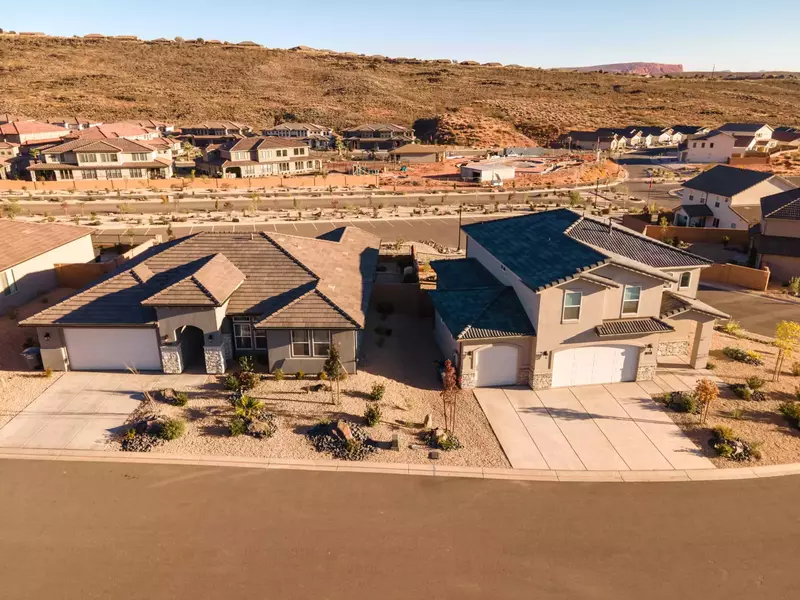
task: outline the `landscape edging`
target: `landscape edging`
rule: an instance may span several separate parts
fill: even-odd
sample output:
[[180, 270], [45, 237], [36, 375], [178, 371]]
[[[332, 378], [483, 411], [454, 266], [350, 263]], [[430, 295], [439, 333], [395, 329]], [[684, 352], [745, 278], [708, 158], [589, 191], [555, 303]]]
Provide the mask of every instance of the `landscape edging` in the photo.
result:
[[616, 482], [625, 483], [756, 479], [788, 475], [800, 475], [800, 463], [726, 469], [716, 469], [633, 471], [572, 471], [515, 469], [445, 466], [429, 464], [387, 463], [369, 463], [335, 460], [320, 460], [261, 458], [203, 455], [185, 455], [150, 453], [127, 453], [112, 451], [30, 449], [0, 448], [0, 459], [13, 459], [104, 462], [136, 464], [159, 464], [237, 467], [253, 468], [397, 474], [515, 480], [520, 481], [581, 482]]

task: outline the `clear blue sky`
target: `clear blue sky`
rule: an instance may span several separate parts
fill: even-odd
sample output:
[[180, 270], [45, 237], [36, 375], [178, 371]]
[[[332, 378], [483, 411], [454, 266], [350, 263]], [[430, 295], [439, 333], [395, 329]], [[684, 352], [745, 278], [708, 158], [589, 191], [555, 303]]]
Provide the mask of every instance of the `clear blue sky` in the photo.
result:
[[749, 0], [607, 0], [416, 0], [394, 1], [368, 0], [261, 0], [157, 0], [31, 0], [27, 2], [9, 1], [0, 15], [0, 28], [19, 31], [40, 31], [57, 36], [93, 33], [137, 35], [146, 39], [175, 36], [236, 41], [251, 40], [270, 47], [283, 48], [301, 45], [362, 53], [423, 58], [444, 58], [510, 63], [545, 67], [576, 66], [635, 61], [682, 63], [687, 70], [710, 70], [714, 64], [718, 70], [800, 70], [800, 0], [776, 0], [756, 2]]

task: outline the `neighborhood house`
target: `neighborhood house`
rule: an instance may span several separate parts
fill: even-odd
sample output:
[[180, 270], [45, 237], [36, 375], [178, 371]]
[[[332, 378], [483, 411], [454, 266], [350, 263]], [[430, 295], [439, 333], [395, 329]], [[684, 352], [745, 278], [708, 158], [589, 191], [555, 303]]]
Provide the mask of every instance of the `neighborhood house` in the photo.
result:
[[300, 140], [306, 144], [312, 149], [319, 150], [327, 150], [333, 147], [336, 139], [331, 128], [309, 123], [283, 123], [274, 127], [271, 129], [263, 130], [262, 135], [267, 136], [282, 137]]
[[565, 208], [552, 211], [467, 225], [462, 228], [467, 238], [466, 258], [431, 262], [437, 276], [437, 289], [430, 293], [435, 309], [435, 337], [444, 355], [457, 365], [461, 384], [464, 388], [525, 384], [534, 389], [652, 379], [658, 361], [667, 356], [686, 356], [694, 369], [706, 367], [715, 319], [728, 316], [695, 298], [701, 270], [712, 262], [607, 221], [583, 216]]
[[366, 124], [343, 131], [343, 141], [349, 150], [364, 150], [368, 151], [391, 150], [412, 142], [416, 139], [413, 131], [405, 127], [389, 123], [381, 124]]
[[322, 166], [321, 160], [310, 157], [308, 146], [299, 140], [270, 137], [248, 137], [220, 144], [211, 144], [206, 147], [201, 158], [197, 158], [197, 170], [211, 176], [227, 178], [242, 178], [313, 173], [321, 170]]
[[761, 223], [752, 239], [757, 255], [757, 266], [770, 268], [772, 280], [787, 284], [792, 277], [800, 277], [800, 187], [761, 198]]
[[189, 368], [212, 373], [225, 373], [228, 359], [249, 354], [271, 370], [320, 372], [331, 344], [338, 344], [344, 369], [355, 372], [378, 255], [379, 239], [357, 228], [343, 227], [318, 238], [263, 234], [200, 233], [158, 246], [127, 263], [125, 268], [20, 323], [36, 329], [44, 366], [55, 370], [147, 370], [178, 374]]

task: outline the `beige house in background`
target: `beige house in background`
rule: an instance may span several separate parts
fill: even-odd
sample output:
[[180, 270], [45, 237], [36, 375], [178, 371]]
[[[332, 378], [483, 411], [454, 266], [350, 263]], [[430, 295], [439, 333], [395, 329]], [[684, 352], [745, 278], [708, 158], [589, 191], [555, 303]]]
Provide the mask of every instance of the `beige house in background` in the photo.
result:
[[444, 160], [447, 148], [443, 146], [416, 144], [407, 144], [389, 152], [389, 156], [400, 162], [413, 163], [428, 163], [441, 162]]
[[611, 223], [563, 209], [463, 226], [467, 239], [467, 258], [431, 262], [437, 276], [437, 289], [430, 293], [435, 309], [435, 337], [445, 356], [456, 364], [462, 388], [525, 384], [536, 389], [652, 379], [658, 361], [670, 356], [685, 356], [694, 368], [706, 367], [715, 319], [728, 316], [695, 298], [701, 270], [712, 262]]
[[197, 170], [210, 176], [228, 178], [241, 178], [271, 176], [285, 176], [318, 172], [322, 169], [322, 160], [309, 157], [309, 147], [299, 140], [270, 137], [249, 137], [220, 144], [211, 144], [204, 149], [203, 156], [196, 161]]
[[787, 283], [793, 277], [800, 277], [800, 187], [784, 192], [767, 196], [761, 199], [761, 220], [758, 232], [752, 238], [754, 247], [757, 252], [757, 266], [770, 268], [772, 281]]
[[262, 131], [262, 136], [280, 137], [294, 139], [304, 142], [312, 149], [325, 150], [331, 149], [334, 145], [336, 139], [332, 128], [310, 123], [282, 123], [270, 129], [266, 129]]
[[95, 254], [91, 237], [93, 230], [89, 228], [49, 223], [38, 224], [6, 220], [0, 220], [0, 315], [5, 315], [9, 309], [23, 305], [43, 293], [58, 287], [58, 280], [55, 269], [56, 264], [87, 263], [94, 261]]
[[60, 126], [31, 120], [29, 121], [20, 121], [7, 123], [0, 125], [0, 141], [15, 143], [22, 145], [39, 144], [50, 142], [54, 142], [70, 134], [70, 130]]

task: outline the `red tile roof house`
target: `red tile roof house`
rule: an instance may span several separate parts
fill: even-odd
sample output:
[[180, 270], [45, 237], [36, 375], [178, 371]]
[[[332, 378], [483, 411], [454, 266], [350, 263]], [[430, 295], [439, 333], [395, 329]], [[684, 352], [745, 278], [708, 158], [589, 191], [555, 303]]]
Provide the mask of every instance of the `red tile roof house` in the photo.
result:
[[84, 117], [71, 116], [69, 117], [62, 117], [48, 118], [45, 122], [56, 125], [75, 131], [80, 131], [92, 127], [98, 126], [102, 124], [102, 121], [91, 119]]
[[86, 263], [94, 261], [95, 255], [91, 237], [93, 230], [89, 228], [48, 223], [40, 224], [6, 220], [0, 220], [0, 315], [4, 315], [9, 309], [25, 304], [41, 294], [57, 287], [58, 281], [54, 268], [56, 264], [75, 263]]
[[12, 165], [14, 161], [19, 155], [19, 144], [7, 142], [0, 142], [0, 179], [7, 179], [11, 176]]
[[249, 137], [220, 144], [211, 144], [204, 149], [203, 156], [196, 161], [197, 170], [210, 176], [228, 178], [239, 178], [273, 176], [284, 176], [319, 172], [322, 168], [322, 161], [309, 157], [309, 148], [305, 143], [293, 139], [273, 137]]
[[167, 155], [163, 154], [164, 150], [151, 145], [146, 141], [137, 141], [121, 138], [113, 138], [100, 140], [79, 138], [42, 150], [39, 157], [40, 162], [33, 163], [27, 168], [33, 180], [63, 180], [162, 179], [173, 177], [171, 150], [167, 148]]
[[44, 365], [55, 370], [145, 370], [179, 373], [197, 367], [209, 373], [224, 373], [228, 360], [241, 355], [253, 355], [270, 370], [315, 373], [322, 369], [331, 343], [338, 344], [345, 370], [355, 372], [377, 262], [380, 239], [357, 228], [345, 227], [316, 238], [260, 233], [199, 233], [158, 246], [125, 264], [125, 268], [20, 323], [37, 329]]
[[70, 134], [70, 130], [60, 126], [36, 121], [20, 121], [7, 123], [0, 125], [0, 141], [10, 142], [23, 145], [40, 144], [59, 141], [62, 138]]
[[668, 356], [684, 356], [694, 368], [706, 367], [715, 319], [728, 316], [695, 298], [701, 270], [712, 262], [604, 220], [583, 216], [565, 208], [547, 212], [466, 225], [462, 228], [467, 238], [466, 258], [431, 262], [437, 276], [437, 290], [429, 292], [435, 308], [434, 335], [442, 351], [457, 366], [461, 387], [485, 387], [523, 384], [538, 389], [652, 379], [658, 362]]

